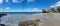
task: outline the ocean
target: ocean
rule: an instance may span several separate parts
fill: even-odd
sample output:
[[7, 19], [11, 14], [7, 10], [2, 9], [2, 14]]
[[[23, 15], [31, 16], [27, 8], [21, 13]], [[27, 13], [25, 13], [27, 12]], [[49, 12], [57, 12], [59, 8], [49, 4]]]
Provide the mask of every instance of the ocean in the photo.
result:
[[0, 14], [33, 14], [40, 13], [42, 12], [0, 12]]

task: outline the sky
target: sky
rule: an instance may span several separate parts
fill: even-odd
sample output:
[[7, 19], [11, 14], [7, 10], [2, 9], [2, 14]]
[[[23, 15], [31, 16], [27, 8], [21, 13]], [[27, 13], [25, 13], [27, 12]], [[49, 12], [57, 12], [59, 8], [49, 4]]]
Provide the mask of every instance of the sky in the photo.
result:
[[55, 7], [60, 6], [60, 0], [0, 0], [0, 12], [42, 12], [42, 9], [48, 9], [52, 7]]

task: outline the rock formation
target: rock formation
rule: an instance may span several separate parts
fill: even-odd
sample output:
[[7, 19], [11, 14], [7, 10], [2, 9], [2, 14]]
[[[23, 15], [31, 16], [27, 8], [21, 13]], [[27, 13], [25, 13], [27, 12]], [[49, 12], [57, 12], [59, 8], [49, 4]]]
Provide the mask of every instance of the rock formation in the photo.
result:
[[0, 14], [0, 17], [7, 15], [8, 14]]
[[42, 12], [43, 13], [60, 13], [60, 7], [55, 8], [53, 7], [48, 10], [43, 9]]
[[6, 26], [4, 24], [0, 24], [0, 26]]
[[50, 13], [44, 9], [43, 8], [42, 13]]
[[36, 20], [29, 20], [24, 22], [20, 22], [19, 25], [20, 26], [31, 26], [29, 25], [35, 26], [39, 26], [38, 23], [39, 22], [41, 21], [38, 19], [34, 19]]

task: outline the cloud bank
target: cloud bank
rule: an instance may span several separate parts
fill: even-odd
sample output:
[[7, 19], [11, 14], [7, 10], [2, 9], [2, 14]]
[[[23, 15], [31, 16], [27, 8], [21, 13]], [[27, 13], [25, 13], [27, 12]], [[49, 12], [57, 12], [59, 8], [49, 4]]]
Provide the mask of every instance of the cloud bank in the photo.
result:
[[1, 10], [0, 8], [0, 12], [42, 12], [42, 10], [37, 9], [39, 8], [28, 9], [30, 8], [23, 10], [11, 10], [10, 7], [6, 7], [4, 11], [4, 9]]
[[60, 6], [60, 1], [57, 2], [53, 5], [50, 7], [56, 7]]
[[0, 4], [4, 3], [3, 2], [3, 0], [0, 0]]
[[[42, 12], [42, 10], [40, 10], [37, 8], [33, 8], [31, 9], [30, 7], [30, 9], [18, 10], [19, 9], [15, 10], [14, 10], [9, 7], [4, 8], [6, 9], [0, 8], [0, 12]], [[14, 3], [19, 3], [17, 2], [21, 3], [25, 0], [19, 0], [21, 1], [17, 0], [11, 0], [13, 4]], [[33, 0], [27, 0], [28, 3], [35, 1]], [[10, 0], [5, 0], [5, 2], [11, 4], [9, 1]], [[3, 0], [0, 0], [0, 4], [4, 3], [3, 2]]]

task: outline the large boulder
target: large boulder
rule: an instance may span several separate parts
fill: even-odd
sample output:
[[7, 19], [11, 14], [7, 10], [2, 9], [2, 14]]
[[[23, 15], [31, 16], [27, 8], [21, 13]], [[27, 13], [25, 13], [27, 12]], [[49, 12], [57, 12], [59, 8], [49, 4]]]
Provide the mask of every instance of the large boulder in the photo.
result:
[[20, 22], [19, 25], [20, 26], [39, 26], [38, 22], [42, 22], [38, 19], [34, 19], [36, 20], [29, 20], [24, 22]]
[[5, 26], [5, 24], [0, 24], [0, 26]]
[[7, 15], [8, 14], [0, 14], [0, 17]]

